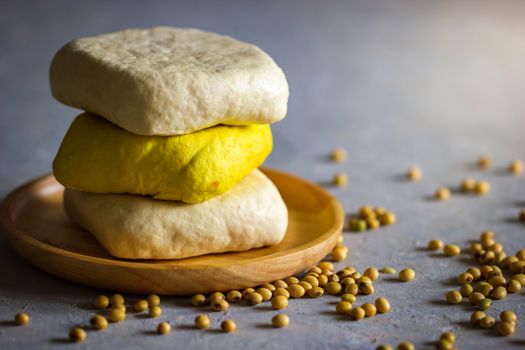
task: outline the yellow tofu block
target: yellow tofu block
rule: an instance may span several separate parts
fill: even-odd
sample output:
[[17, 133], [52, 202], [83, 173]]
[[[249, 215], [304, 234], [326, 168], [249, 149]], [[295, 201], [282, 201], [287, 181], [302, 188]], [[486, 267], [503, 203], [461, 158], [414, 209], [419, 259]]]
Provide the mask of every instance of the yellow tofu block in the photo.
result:
[[67, 133], [53, 162], [53, 171], [57, 180], [67, 188], [96, 193], [126, 193], [150, 196], [156, 199], [171, 200], [180, 200], [187, 203], [198, 203], [219, 195], [227, 191], [254, 169], [261, 165], [272, 150], [272, 136], [270, 126], [266, 124], [262, 125], [232, 126], [220, 125], [184, 135], [174, 136], [144, 136], [133, 134], [99, 117], [84, 112], [74, 120]]

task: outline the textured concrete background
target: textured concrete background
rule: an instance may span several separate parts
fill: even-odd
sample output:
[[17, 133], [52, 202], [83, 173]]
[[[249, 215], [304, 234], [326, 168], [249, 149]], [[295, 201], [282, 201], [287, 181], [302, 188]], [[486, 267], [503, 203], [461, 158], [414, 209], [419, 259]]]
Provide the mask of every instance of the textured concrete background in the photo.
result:
[[[493, 229], [511, 253], [525, 246], [525, 227], [514, 219], [525, 204], [525, 176], [509, 177], [502, 169], [514, 158], [525, 158], [525, 2], [515, 1], [365, 1], [355, 2], [285, 1], [189, 1], [180, 3], [164, 1], [1, 1], [0, 11], [0, 197], [27, 180], [50, 171], [50, 163], [69, 124], [77, 111], [54, 102], [49, 93], [47, 72], [53, 53], [72, 38], [128, 28], [160, 25], [193, 26], [223, 33], [257, 44], [271, 54], [287, 74], [291, 90], [288, 119], [274, 126], [275, 150], [266, 165], [295, 173], [317, 182], [329, 180], [335, 171], [347, 171], [350, 185], [343, 190], [333, 190], [349, 212], [364, 203], [385, 206], [398, 214], [397, 225], [365, 234], [344, 233], [351, 251], [347, 260], [338, 266], [351, 264], [361, 269], [371, 266], [414, 267], [418, 279], [407, 285], [381, 278], [376, 284], [376, 294], [390, 298], [393, 312], [354, 323], [333, 313], [335, 298], [293, 300], [287, 311], [292, 323], [288, 329], [276, 330], [267, 327], [274, 312], [265, 307], [233, 306], [227, 314], [212, 314], [215, 329], [221, 319], [232, 317], [240, 330], [230, 335], [188, 329], [199, 310], [190, 308], [186, 299], [164, 298], [164, 316], [155, 320], [133, 317], [100, 333], [89, 332], [86, 344], [68, 345], [66, 337], [69, 326], [89, 320], [89, 302], [99, 291], [65, 282], [37, 270], [18, 258], [0, 235], [0, 349], [63, 348], [162, 348], [333, 349], [372, 349], [382, 342], [396, 343], [410, 339], [420, 348], [429, 348], [442, 330], [455, 330], [461, 349], [490, 348], [517, 348], [525, 346], [525, 305], [523, 292], [496, 303], [490, 311], [493, 315], [506, 308], [514, 309], [522, 320], [514, 336], [506, 339], [467, 325], [471, 307], [449, 306], [442, 302], [444, 293], [452, 287], [450, 279], [468, 266], [468, 258], [440, 258], [419, 249], [433, 236], [463, 245], [486, 229]], [[439, 185], [454, 185], [467, 176], [490, 180], [493, 192], [483, 199], [457, 195], [443, 204], [427, 199]], [[338, 166], [326, 161], [326, 154], [337, 145], [349, 150], [349, 162]], [[403, 182], [399, 176], [411, 165], [420, 165], [424, 171], [424, 180], [415, 184]], [[471, 163], [482, 153], [492, 154], [495, 165], [491, 171], [480, 172]], [[150, 335], [159, 320], [170, 320], [175, 326], [171, 335], [164, 337]], [[12, 327], [9, 321], [22, 308], [33, 317], [29, 327]]]

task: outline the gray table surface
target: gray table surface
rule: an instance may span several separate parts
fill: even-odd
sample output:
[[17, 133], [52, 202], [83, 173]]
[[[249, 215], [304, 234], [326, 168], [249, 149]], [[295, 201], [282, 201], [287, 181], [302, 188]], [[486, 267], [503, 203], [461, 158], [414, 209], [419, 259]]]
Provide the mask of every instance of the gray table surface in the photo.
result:
[[[85, 324], [93, 311], [87, 305], [99, 291], [70, 283], [41, 272], [17, 256], [0, 234], [0, 349], [63, 348], [165, 348], [330, 349], [335, 348], [372, 349], [384, 342], [412, 341], [420, 348], [429, 348], [442, 330], [457, 332], [459, 349], [524, 347], [525, 343], [525, 307], [523, 291], [495, 304], [489, 313], [494, 314], [504, 309], [514, 309], [522, 319], [513, 337], [505, 338], [467, 325], [471, 308], [443, 304], [444, 293], [452, 287], [450, 279], [470, 265], [468, 259], [442, 259], [420, 249], [434, 236], [463, 246], [486, 228], [495, 231], [510, 253], [525, 246], [525, 226], [515, 220], [520, 207], [525, 207], [525, 176], [511, 177], [503, 170], [511, 159], [525, 158], [525, 2], [515, 1], [357, 1], [353, 2], [289, 1], [169, 1], [1, 1], [0, 6], [0, 194], [3, 198], [13, 187], [49, 171], [51, 162], [69, 123], [78, 112], [53, 100], [48, 87], [48, 66], [55, 51], [72, 38], [134, 27], [166, 25], [198, 27], [226, 34], [257, 44], [272, 55], [287, 75], [291, 90], [288, 118], [274, 126], [275, 150], [265, 165], [291, 172], [316, 182], [327, 182], [337, 170], [348, 173], [349, 187], [332, 190], [349, 213], [365, 202], [393, 209], [399, 218], [395, 226], [364, 234], [344, 233], [350, 252], [348, 259], [337, 266], [352, 264], [360, 269], [372, 266], [414, 267], [418, 278], [408, 285], [381, 278], [376, 284], [376, 294], [390, 298], [393, 312], [354, 323], [333, 313], [335, 297], [294, 300], [286, 311], [292, 319], [290, 328], [278, 330], [267, 327], [274, 312], [262, 307], [233, 306], [226, 314], [212, 314], [215, 329], [221, 319], [234, 318], [239, 332], [229, 335], [188, 329], [199, 310], [188, 307], [187, 298], [164, 298], [164, 316], [154, 320], [134, 317], [103, 332], [88, 332], [88, 341], [77, 346], [67, 342], [67, 330], [76, 323]], [[490, 195], [479, 199], [460, 195], [440, 204], [428, 198], [439, 185], [453, 186], [466, 176], [489, 180], [493, 188]], [[419, 165], [424, 170], [424, 180], [415, 184], [404, 182], [400, 176], [410, 165]], [[326, 160], [327, 153], [336, 145], [348, 149], [350, 159], [344, 164], [333, 164]], [[495, 167], [485, 172], [474, 169], [473, 162], [483, 152], [492, 155]], [[33, 319], [28, 327], [13, 327], [9, 321], [19, 310], [27, 310]], [[174, 331], [166, 338], [150, 334], [160, 319], [174, 323]]]

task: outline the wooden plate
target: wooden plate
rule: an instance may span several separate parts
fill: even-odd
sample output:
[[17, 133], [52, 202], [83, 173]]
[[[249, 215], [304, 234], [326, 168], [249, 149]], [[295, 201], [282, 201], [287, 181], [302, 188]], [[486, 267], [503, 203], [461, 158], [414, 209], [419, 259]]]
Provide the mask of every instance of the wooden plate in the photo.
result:
[[215, 254], [177, 260], [130, 260], [114, 258], [101, 246], [91, 234], [75, 225], [65, 214], [62, 203], [63, 187], [50, 175], [42, 177], [20, 187], [7, 196], [0, 207], [0, 221], [10, 243], [21, 256], [37, 267], [65, 279], [97, 288], [132, 293], [155, 293], [167, 295], [185, 295], [250, 287], [296, 274], [317, 263], [330, 252], [342, 230], [344, 215], [343, 209], [335, 198], [320, 187], [300, 178], [276, 170], [266, 169], [264, 171], [279, 189], [289, 210], [289, 225], [283, 242], [276, 246], [256, 249], [244, 252]]

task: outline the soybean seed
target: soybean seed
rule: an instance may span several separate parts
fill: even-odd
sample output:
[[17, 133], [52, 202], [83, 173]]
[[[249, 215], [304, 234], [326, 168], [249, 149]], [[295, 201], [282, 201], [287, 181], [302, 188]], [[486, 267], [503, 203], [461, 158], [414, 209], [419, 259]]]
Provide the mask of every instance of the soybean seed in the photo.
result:
[[274, 285], [269, 283], [265, 283], [260, 286], [260, 288], [265, 288], [270, 290], [271, 291], [275, 290], [277, 288]]
[[[288, 286], [288, 285], [285, 281], [281, 280], [277, 280], [273, 282], [273, 284], [276, 289], [279, 288], [287, 288]], [[318, 271], [317, 273], [319, 273]]]
[[221, 324], [221, 328], [224, 332], [229, 333], [234, 332], [236, 329], [236, 325], [233, 320], [224, 320]]
[[77, 342], [81, 342], [86, 340], [87, 335], [84, 329], [80, 327], [73, 327], [69, 332], [69, 337], [72, 341]]
[[387, 299], [383, 297], [380, 297], [375, 300], [375, 305], [377, 309], [378, 312], [382, 313], [386, 313], [390, 311], [391, 307], [389, 302], [388, 299]]
[[339, 163], [340, 163], [344, 162], [347, 158], [347, 152], [342, 148], [336, 148], [332, 150], [331, 155], [331, 159], [336, 162]]
[[490, 295], [490, 292], [491, 294], [493, 290], [493, 286], [485, 282], [480, 282], [474, 287], [475, 292], [479, 292], [481, 294], [486, 297]]
[[123, 305], [125, 301], [122, 295], [120, 294], [114, 294], [110, 296], [109, 300], [112, 307], [118, 305]]
[[328, 277], [328, 281], [331, 282], [340, 282], [340, 279], [338, 275], [334, 273], [329, 276]]
[[382, 273], [387, 274], [395, 274], [396, 272], [396, 270], [394, 268], [390, 267], [383, 267], [381, 270]]
[[262, 287], [256, 290], [256, 292], [260, 294], [262, 297], [264, 302], [265, 301], [269, 301], [272, 297], [272, 291], [269, 290], [269, 289]]
[[517, 317], [515, 313], [513, 311], [509, 310], [505, 310], [500, 313], [500, 320], [503, 322], [517, 323]]
[[359, 284], [366, 283], [372, 283], [372, 281], [369, 277], [365, 276], [361, 276], [363, 277], [359, 277], [356, 281], [355, 279], [355, 283]]
[[518, 261], [511, 264], [510, 268], [511, 272], [516, 273], [518, 273], [524, 271], [525, 273], [525, 261], [521, 260], [522, 261]]
[[298, 284], [294, 284], [294, 285], [289, 286], [288, 290], [292, 298], [300, 298], [304, 296], [305, 294], [305, 290], [302, 286]]
[[507, 269], [509, 269], [512, 264], [517, 261], [518, 261], [518, 258], [515, 256], [508, 256], [503, 259], [503, 260], [500, 264], [501, 267]]
[[359, 292], [359, 287], [356, 283], [348, 285], [345, 288], [345, 293], [348, 294], [354, 295], [354, 296], [358, 294]]
[[355, 308], [352, 308], [350, 312], [350, 314], [353, 318], [355, 320], [360, 320], [364, 318], [365, 316], [365, 312], [363, 308], [359, 307]]
[[325, 289], [328, 294], [335, 295], [339, 294], [342, 290], [342, 287], [340, 283], [336, 282], [329, 282], [326, 286], [326, 288]]
[[482, 319], [487, 316], [486, 315], [484, 312], [480, 311], [474, 311], [471, 315], [471, 316], [470, 320], [472, 324], [476, 325], [480, 323], [481, 319]]
[[256, 305], [262, 303], [263, 299], [262, 295], [256, 292], [255, 292], [248, 294], [246, 298], [248, 302], [252, 305]]
[[151, 307], [149, 312], [149, 316], [153, 318], [158, 317], [162, 314], [162, 309], [158, 306], [154, 306], [152, 307]]
[[477, 305], [478, 310], [484, 311], [489, 309], [491, 307], [492, 301], [491, 299], [487, 298], [480, 300]]
[[355, 279], [356, 280], [362, 277], [362, 275], [358, 272], [357, 271], [353, 273], [349, 276]]
[[494, 252], [497, 253], [501, 253], [503, 250], [503, 245], [501, 243], [497, 242], [488, 247], [489, 250]]
[[238, 302], [242, 299], [242, 293], [236, 290], [231, 290], [233, 291], [229, 291], [226, 296], [226, 300], [231, 303], [235, 303]]
[[126, 311], [126, 306], [123, 304], [119, 304], [112, 306], [111, 310], [112, 309], [117, 309], [125, 313]]
[[316, 298], [321, 296], [324, 295], [324, 289], [320, 287], [313, 287], [313, 288], [309, 290], [308, 295], [313, 298]]
[[475, 254], [476, 254], [483, 250], [483, 246], [479, 242], [475, 242], [470, 244], [469, 249], [470, 253]]
[[167, 322], [160, 322], [157, 327], [157, 332], [160, 334], [165, 335], [170, 333], [171, 331], [171, 325]]
[[462, 285], [465, 284], [472, 282], [474, 279], [474, 277], [470, 274], [471, 273], [465, 272], [458, 276], [458, 283]]
[[346, 287], [346, 286], [351, 284], [355, 284], [357, 282], [351, 277], [345, 277], [340, 283], [341, 285]]
[[437, 349], [440, 350], [453, 350], [454, 348], [454, 344], [449, 341], [445, 339], [439, 339], [437, 343]]
[[350, 303], [353, 304], [356, 302], [356, 297], [354, 295], [350, 294], [343, 294], [341, 297], [341, 301], [345, 301]]
[[478, 280], [481, 276], [481, 273], [479, 269], [475, 267], [468, 268], [466, 272], [471, 274], [473, 276], [474, 280]]
[[518, 280], [512, 279], [507, 283], [507, 292], [512, 293], [516, 293], [520, 291], [522, 287]]
[[358, 285], [359, 291], [360, 292], [365, 295], [369, 295], [373, 294], [375, 290], [372, 283], [366, 282], [365, 282]]
[[271, 321], [273, 326], [277, 328], [281, 328], [286, 327], [289, 325], [289, 317], [285, 314], [280, 314], [273, 316]]
[[477, 181], [474, 188], [474, 192], [479, 195], [484, 195], [490, 192], [490, 186], [489, 182], [485, 181]]
[[305, 294], [309, 292], [309, 290], [313, 289], [312, 288], [312, 285], [309, 283], [305, 281], [302, 281], [298, 284], [303, 287], [305, 291]]
[[394, 213], [389, 211], [388, 211], [383, 214], [379, 215], [379, 220], [381, 225], [391, 225], [395, 223], [396, 221], [396, 217]]
[[509, 166], [509, 172], [514, 175], [518, 175], [522, 173], [523, 173], [525, 166], [523, 161], [519, 160], [515, 160], [511, 162]]
[[443, 243], [442, 241], [437, 239], [433, 239], [428, 242], [427, 247], [429, 250], [433, 250], [433, 251], [441, 249], [443, 247]]
[[344, 187], [347, 185], [348, 181], [347, 175], [346, 174], [342, 172], [339, 172], [335, 174], [332, 180], [333, 185], [337, 186], [338, 187]]
[[399, 279], [403, 282], [407, 282], [413, 280], [415, 277], [415, 272], [413, 269], [407, 268], [402, 270], [399, 273]]
[[467, 272], [465, 272], [458, 276], [457, 280], [460, 285], [464, 285], [470, 283], [474, 280], [473, 276], [471, 274]]
[[229, 304], [226, 300], [222, 299], [220, 299], [212, 302], [211, 305], [212, 310], [217, 311], [225, 311], [229, 308]]
[[448, 256], [455, 256], [460, 254], [461, 253], [461, 249], [458, 245], [452, 244], [448, 244], [446, 245], [445, 245], [443, 250], [445, 255]]
[[255, 290], [254, 288], [245, 288], [241, 293], [243, 297], [244, 298], [246, 299], [248, 295], [256, 291]]
[[445, 332], [440, 335], [440, 340], [445, 340], [453, 344], [455, 343], [455, 338], [456, 340], [455, 334], [452, 332]]
[[522, 286], [525, 285], [525, 273], [520, 273], [518, 274], [514, 274], [516, 275], [512, 276], [511, 280], [517, 280]]
[[506, 322], [499, 322], [497, 326], [497, 330], [499, 334], [503, 336], [507, 336], [512, 335], [515, 331], [515, 325], [514, 323]]
[[495, 323], [495, 319], [493, 317], [489, 316], [486, 316], [480, 320], [479, 324], [481, 328], [488, 329], [493, 327]]
[[392, 346], [389, 344], [382, 344], [377, 347], [376, 346], [376, 350], [393, 350]]
[[367, 224], [365, 220], [353, 218], [349, 222], [349, 227], [351, 231], [358, 232], [362, 232], [366, 231], [367, 227]]
[[347, 256], [348, 252], [348, 248], [344, 246], [339, 246], [334, 247], [332, 251], [332, 257], [335, 261], [339, 262], [345, 260]]
[[473, 292], [473, 288], [471, 284], [466, 284], [461, 287], [460, 292], [463, 297], [469, 297]]
[[475, 180], [471, 178], [467, 178], [463, 180], [460, 185], [460, 189], [461, 191], [466, 193], [471, 192], [474, 190], [475, 186]]
[[288, 290], [284, 288], [279, 287], [274, 291], [273, 292], [273, 296], [283, 296], [287, 298], [290, 298], [290, 294]]
[[401, 343], [397, 346], [397, 350], [415, 350], [415, 346], [410, 342], [406, 341]]
[[161, 304], [160, 303], [161, 301], [159, 296], [155, 294], [152, 294], [148, 295], [147, 299], [149, 307], [157, 306]]
[[202, 306], [204, 305], [206, 301], [206, 297], [202, 294], [195, 294], [191, 299], [191, 304], [194, 306], [199, 307], [197, 306]]
[[284, 281], [288, 284], [288, 286], [295, 284], [298, 284], [299, 283], [299, 279], [293, 276], [289, 277]]
[[19, 325], [26, 325], [29, 323], [30, 319], [29, 315], [27, 313], [23, 312], [16, 314], [15, 319], [16, 324]]
[[284, 296], [276, 296], [271, 300], [272, 308], [278, 310], [286, 308], [288, 305], [288, 299]]
[[478, 167], [485, 169], [489, 168], [491, 165], [491, 160], [490, 156], [486, 155], [481, 155], [477, 162]]
[[373, 209], [370, 205], [364, 205], [359, 208], [358, 213], [359, 216], [364, 219], [367, 217], [374, 215], [375, 217], [375, 213]]
[[364, 271], [363, 276], [367, 277], [371, 280], [373, 281], [377, 279], [379, 275], [377, 268], [373, 267], [369, 267]]
[[209, 296], [209, 300], [211, 304], [212, 303], [219, 300], [223, 300], [225, 299], [225, 295], [223, 293], [219, 292], [214, 292]]
[[377, 309], [375, 305], [371, 303], [364, 303], [361, 307], [363, 308], [365, 312], [365, 316], [368, 317], [375, 316], [377, 313]]
[[495, 288], [499, 286], [504, 286], [506, 283], [506, 279], [502, 276], [494, 276], [488, 279], [490, 280], [486, 281]]
[[125, 312], [119, 309], [113, 309], [109, 311], [108, 316], [109, 321], [114, 322], [119, 322], [125, 320], [126, 316]]
[[495, 288], [492, 294], [492, 297], [495, 299], [500, 300], [506, 298], [507, 294], [507, 291], [504, 286], [499, 286]]
[[100, 295], [95, 298], [94, 303], [95, 308], [100, 309], [104, 309], [108, 307], [109, 305], [109, 299], [107, 296], [103, 295]]
[[[148, 309], [149, 306], [147, 300], [143, 299], [142, 300], [138, 300], [134, 305], [134, 307], [135, 311], [140, 312], [142, 312]], [[193, 299], [192, 300], [193, 302]]]
[[321, 271], [325, 269], [332, 271], [334, 270], [334, 266], [331, 262], [327, 261], [322, 261], [317, 265], [321, 270]]
[[342, 301], [337, 303], [335, 309], [337, 313], [342, 314], [349, 314], [352, 309], [352, 304], [346, 301]]
[[469, 297], [469, 302], [472, 304], [477, 305], [481, 300], [485, 299], [485, 297], [482, 293], [478, 292], [473, 292]]
[[195, 324], [196, 328], [200, 329], [204, 329], [209, 327], [210, 323], [210, 320], [208, 316], [203, 314], [199, 315], [195, 318]]
[[319, 282], [317, 278], [313, 276], [305, 276], [303, 279], [303, 280], [311, 285], [311, 287], [315, 287], [319, 286]]
[[374, 209], [374, 214], [375, 212], [376, 216], [378, 216], [382, 215], [386, 213], [386, 209], [382, 207], [375, 207]]
[[100, 315], [93, 315], [90, 320], [90, 325], [94, 328], [92, 329], [101, 330], [106, 329], [108, 326], [108, 322], [106, 318], [104, 316]]
[[460, 292], [453, 290], [454, 291], [449, 291], [446, 295], [446, 300], [451, 304], [457, 304], [461, 303], [462, 299], [462, 296]]
[[375, 218], [367, 218], [366, 221], [367, 228], [371, 230], [374, 230], [380, 227], [380, 225], [381, 225], [379, 220]]
[[418, 167], [410, 167], [406, 173], [406, 177], [411, 181], [418, 181], [420, 180], [422, 176], [422, 172], [420, 168]]
[[450, 191], [449, 189], [445, 187], [440, 187], [442, 188], [438, 188], [435, 193], [434, 196], [436, 199], [441, 201], [449, 199], [450, 195]]
[[281, 295], [286, 298], [290, 298], [290, 292], [288, 292], [288, 289], [282, 288], [280, 287], [273, 291], [273, 296], [275, 297], [279, 295]]

